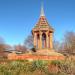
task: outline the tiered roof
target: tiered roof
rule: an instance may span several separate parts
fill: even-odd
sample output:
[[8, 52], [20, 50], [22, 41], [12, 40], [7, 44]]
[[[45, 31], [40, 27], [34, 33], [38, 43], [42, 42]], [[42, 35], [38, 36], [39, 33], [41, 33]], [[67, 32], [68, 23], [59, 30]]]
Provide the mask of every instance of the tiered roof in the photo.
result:
[[48, 30], [53, 32], [54, 30], [48, 23], [45, 16], [43, 6], [41, 8], [41, 12], [39, 21], [38, 22], [33, 29], [34, 31], [41, 30]]

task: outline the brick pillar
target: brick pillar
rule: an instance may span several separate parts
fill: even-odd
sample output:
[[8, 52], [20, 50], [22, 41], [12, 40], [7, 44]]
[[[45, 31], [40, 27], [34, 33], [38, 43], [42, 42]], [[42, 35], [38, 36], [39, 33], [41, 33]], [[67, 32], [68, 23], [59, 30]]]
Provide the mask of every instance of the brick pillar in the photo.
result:
[[38, 34], [34, 33], [34, 41], [33, 39], [34, 43], [34, 47], [37, 47], [37, 35]]
[[38, 38], [38, 50], [40, 47], [40, 43], [39, 45], [40, 39], [40, 35]]
[[49, 38], [50, 45], [50, 49], [53, 49], [53, 33], [50, 33]]
[[48, 32], [46, 32], [46, 48], [49, 48], [49, 43]]
[[39, 46], [40, 50], [42, 47], [42, 33], [41, 31], [39, 37], [40, 35]]

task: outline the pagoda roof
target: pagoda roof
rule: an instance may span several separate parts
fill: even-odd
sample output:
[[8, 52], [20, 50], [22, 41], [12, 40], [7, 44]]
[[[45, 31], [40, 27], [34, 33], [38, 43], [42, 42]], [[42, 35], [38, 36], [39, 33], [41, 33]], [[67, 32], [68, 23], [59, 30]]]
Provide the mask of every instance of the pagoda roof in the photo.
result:
[[49, 25], [45, 16], [44, 12], [43, 5], [41, 7], [41, 11], [39, 20], [35, 26], [34, 27], [32, 31], [36, 31], [43, 30], [48, 30], [52, 32], [54, 32], [54, 29], [50, 26], [52, 25]]
[[44, 29], [48, 29], [52, 31], [54, 30], [48, 23], [45, 17], [46, 16], [41, 16], [38, 22], [33, 29], [42, 29], [40, 30]]

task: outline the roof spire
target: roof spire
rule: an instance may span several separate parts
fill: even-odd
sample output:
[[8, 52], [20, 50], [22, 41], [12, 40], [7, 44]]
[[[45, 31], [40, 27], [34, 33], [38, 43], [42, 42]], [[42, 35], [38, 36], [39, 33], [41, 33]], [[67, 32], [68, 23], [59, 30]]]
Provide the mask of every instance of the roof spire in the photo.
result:
[[40, 16], [45, 16], [44, 11], [43, 2], [41, 5], [41, 12]]

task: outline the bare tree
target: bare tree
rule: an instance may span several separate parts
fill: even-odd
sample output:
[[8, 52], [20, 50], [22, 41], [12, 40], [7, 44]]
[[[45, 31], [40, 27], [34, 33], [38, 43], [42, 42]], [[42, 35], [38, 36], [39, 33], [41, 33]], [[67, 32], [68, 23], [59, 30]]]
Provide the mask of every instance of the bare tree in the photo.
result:
[[0, 38], [0, 52], [4, 51], [5, 49], [4, 39], [1, 37]]
[[55, 40], [53, 42], [53, 47], [55, 51], [59, 51], [60, 46], [60, 42]]
[[34, 36], [30, 35], [25, 39], [24, 44], [28, 49], [30, 49], [34, 47], [33, 44], [33, 37]]
[[62, 47], [61, 47], [64, 51], [65, 52], [69, 54], [74, 54], [75, 52], [75, 33], [73, 32], [66, 32], [66, 34], [64, 36], [64, 40], [62, 44]]
[[5, 58], [6, 57], [5, 52], [4, 52], [6, 48], [5, 45], [4, 39], [1, 37], [0, 38], [0, 58]]
[[14, 47], [16, 51], [23, 52], [23, 53], [26, 52], [27, 48], [23, 45], [22, 45], [18, 44], [20, 45], [15, 45]]

